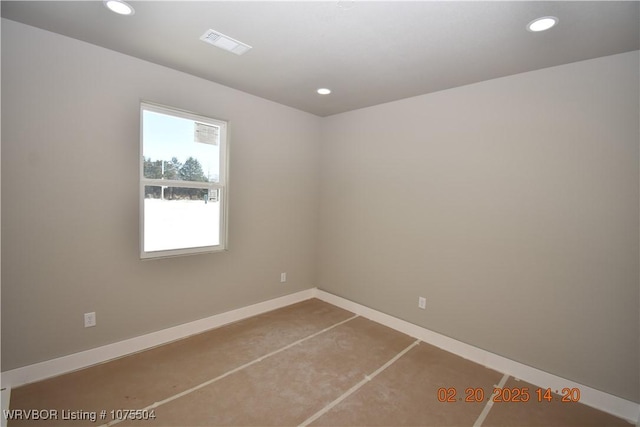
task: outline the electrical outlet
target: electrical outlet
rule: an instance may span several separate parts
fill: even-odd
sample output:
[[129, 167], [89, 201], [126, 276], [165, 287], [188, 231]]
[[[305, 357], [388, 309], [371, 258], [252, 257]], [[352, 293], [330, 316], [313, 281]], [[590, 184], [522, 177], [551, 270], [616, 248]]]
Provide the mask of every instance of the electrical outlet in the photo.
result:
[[286, 274], [287, 274], [286, 272], [282, 272], [281, 274], [280, 281], [282, 283], [286, 282], [287, 278], [286, 280]]
[[421, 309], [426, 309], [426, 298], [423, 297], [419, 297], [418, 307]]
[[96, 314], [95, 312], [91, 312], [89, 313], [85, 313], [84, 316], [84, 326], [85, 328], [89, 327], [93, 327], [96, 326]]

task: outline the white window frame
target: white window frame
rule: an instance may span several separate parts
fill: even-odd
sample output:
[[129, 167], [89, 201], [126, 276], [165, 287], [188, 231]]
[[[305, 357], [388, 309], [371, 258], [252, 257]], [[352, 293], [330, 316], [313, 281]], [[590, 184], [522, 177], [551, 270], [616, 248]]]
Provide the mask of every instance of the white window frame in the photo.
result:
[[[153, 259], [195, 254], [218, 252], [227, 250], [228, 232], [228, 142], [228, 122], [226, 121], [196, 114], [186, 111], [144, 101], [140, 105], [140, 135], [139, 158], [139, 222], [140, 232], [139, 236], [140, 254], [140, 259]], [[144, 110], [182, 118], [208, 124], [212, 124], [220, 127], [219, 154], [220, 168], [218, 182], [202, 182], [144, 178], [144, 123], [143, 114]], [[155, 251], [144, 251], [145, 187], [147, 185], [217, 190], [220, 203], [219, 230], [219, 244], [212, 246], [197, 247]]]

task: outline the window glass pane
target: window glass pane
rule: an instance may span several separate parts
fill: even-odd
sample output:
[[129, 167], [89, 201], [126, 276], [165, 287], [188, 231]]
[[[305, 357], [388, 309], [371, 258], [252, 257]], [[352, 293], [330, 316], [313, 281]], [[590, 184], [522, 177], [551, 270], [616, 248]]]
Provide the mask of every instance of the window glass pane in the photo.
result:
[[214, 124], [201, 122], [147, 110], [143, 110], [143, 141], [144, 177], [151, 179], [165, 179], [207, 182], [219, 182], [220, 166], [220, 127]]
[[157, 186], [145, 186], [144, 211], [144, 251], [148, 252], [214, 246], [220, 245], [219, 225], [220, 215], [220, 202], [219, 198], [220, 190]]

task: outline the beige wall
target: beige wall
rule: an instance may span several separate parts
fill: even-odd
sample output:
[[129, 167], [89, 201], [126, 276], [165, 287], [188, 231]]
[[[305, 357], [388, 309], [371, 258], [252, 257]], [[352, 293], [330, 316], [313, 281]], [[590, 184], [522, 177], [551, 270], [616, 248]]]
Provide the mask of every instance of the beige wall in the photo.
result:
[[[4, 19], [2, 30], [2, 369], [6, 370], [61, 356], [205, 317], [314, 286], [317, 212], [319, 124], [318, 117], [172, 70]], [[139, 102], [143, 99], [230, 121], [230, 252], [157, 260], [139, 261], [138, 239]], [[83, 312], [97, 311], [97, 327], [84, 329]], [[280, 272], [288, 272], [288, 283], [280, 284]]]
[[[322, 289], [503, 356], [636, 402], [640, 401], [639, 378], [639, 121], [638, 52], [634, 52], [521, 74], [333, 116], [324, 120], [321, 155], [321, 216], [318, 285]], [[427, 310], [417, 309], [418, 296], [427, 297]]]
[[[317, 285], [323, 289], [479, 347], [636, 402], [640, 401], [639, 379], [639, 160], [638, 52], [537, 71], [360, 110], [323, 119], [169, 69], [9, 21], [2, 20], [2, 365], [3, 371], [133, 337]], [[150, 261], [138, 260], [138, 109], [141, 98], [231, 121], [231, 213], [230, 252]], [[97, 311], [98, 327], [82, 328], [82, 313]], [[427, 311], [417, 309], [417, 296], [427, 297]], [[288, 283], [279, 284], [279, 272], [288, 271]]]

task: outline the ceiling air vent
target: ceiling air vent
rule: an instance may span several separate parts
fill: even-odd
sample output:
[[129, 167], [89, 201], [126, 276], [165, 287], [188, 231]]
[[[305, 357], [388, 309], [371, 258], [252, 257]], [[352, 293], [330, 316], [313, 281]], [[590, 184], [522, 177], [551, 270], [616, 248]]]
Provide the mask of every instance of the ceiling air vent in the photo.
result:
[[200, 38], [200, 40], [238, 55], [242, 55], [243, 54], [252, 48], [252, 47], [216, 31], [210, 29], [203, 34]]

